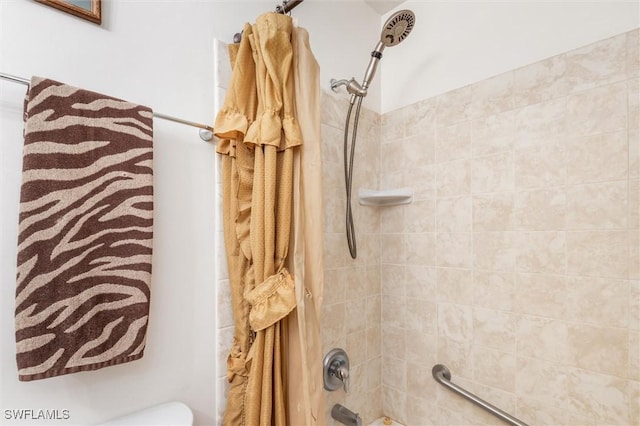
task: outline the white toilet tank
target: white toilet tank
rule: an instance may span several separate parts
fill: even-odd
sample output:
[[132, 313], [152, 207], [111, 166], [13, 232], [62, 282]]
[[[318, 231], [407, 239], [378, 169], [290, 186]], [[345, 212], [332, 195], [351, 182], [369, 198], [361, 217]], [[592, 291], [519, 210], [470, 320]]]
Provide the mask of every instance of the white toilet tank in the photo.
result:
[[193, 425], [193, 414], [190, 408], [184, 403], [177, 401], [173, 401], [151, 407], [122, 416], [108, 421], [98, 426], [157, 426], [163, 425], [180, 426], [189, 426]]

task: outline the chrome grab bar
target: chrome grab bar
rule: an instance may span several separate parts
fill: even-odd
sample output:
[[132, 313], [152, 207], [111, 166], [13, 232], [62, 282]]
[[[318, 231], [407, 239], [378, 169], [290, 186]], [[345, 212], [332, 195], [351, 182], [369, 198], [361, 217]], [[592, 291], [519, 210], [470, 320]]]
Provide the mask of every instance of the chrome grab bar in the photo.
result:
[[433, 378], [439, 383], [459, 394], [473, 403], [484, 409], [505, 422], [513, 426], [528, 426], [527, 424], [512, 416], [464, 389], [450, 381], [451, 377], [451, 374], [447, 367], [441, 364], [438, 364], [433, 367], [432, 372]]

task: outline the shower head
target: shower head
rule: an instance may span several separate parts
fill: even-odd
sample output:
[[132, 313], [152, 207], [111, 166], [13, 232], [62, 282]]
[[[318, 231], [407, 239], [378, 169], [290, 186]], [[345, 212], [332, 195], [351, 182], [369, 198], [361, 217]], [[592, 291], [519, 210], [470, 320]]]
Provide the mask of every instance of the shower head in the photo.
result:
[[385, 47], [394, 46], [404, 41], [413, 29], [415, 22], [415, 14], [410, 10], [405, 9], [397, 12], [390, 16], [384, 24], [381, 32], [380, 39], [375, 48], [371, 53], [371, 58], [361, 85], [353, 78], [350, 80], [331, 80], [331, 89], [337, 92], [337, 88], [342, 85], [346, 86], [348, 93], [352, 94], [351, 101], [352, 105], [357, 97], [362, 97], [366, 96], [369, 85], [373, 78], [379, 61], [382, 57], [382, 53]]
[[364, 76], [362, 88], [366, 91], [375, 73], [379, 61], [382, 57], [382, 52], [386, 46], [395, 46], [404, 40], [410, 33], [414, 26], [415, 20], [415, 16], [413, 12], [405, 9], [395, 13], [384, 23], [381, 33], [380, 40], [376, 46], [375, 50], [371, 54], [371, 59]]
[[415, 19], [414, 13], [410, 10], [405, 9], [397, 12], [388, 19], [383, 26], [381, 34], [380, 41], [385, 47], [394, 46], [403, 41], [410, 33], [414, 27]]

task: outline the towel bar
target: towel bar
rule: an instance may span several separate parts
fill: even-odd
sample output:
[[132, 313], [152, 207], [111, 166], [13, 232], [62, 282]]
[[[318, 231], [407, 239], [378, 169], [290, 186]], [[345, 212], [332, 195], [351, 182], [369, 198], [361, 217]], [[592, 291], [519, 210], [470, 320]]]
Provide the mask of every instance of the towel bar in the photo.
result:
[[512, 416], [464, 389], [450, 381], [451, 377], [451, 373], [445, 365], [438, 364], [433, 367], [432, 372], [433, 378], [439, 383], [459, 394], [473, 403], [484, 409], [505, 422], [513, 426], [528, 426], [527, 424]]
[[[182, 119], [160, 113], [154, 112], [153, 115], [154, 117], [170, 121], [195, 127], [200, 129], [199, 134], [200, 138], [205, 141], [209, 141], [213, 138], [213, 134], [214, 130], [213, 127], [203, 124]], [[30, 80], [24, 78], [11, 75], [3, 73], [0, 73], [0, 78], [9, 81], [29, 86]]]

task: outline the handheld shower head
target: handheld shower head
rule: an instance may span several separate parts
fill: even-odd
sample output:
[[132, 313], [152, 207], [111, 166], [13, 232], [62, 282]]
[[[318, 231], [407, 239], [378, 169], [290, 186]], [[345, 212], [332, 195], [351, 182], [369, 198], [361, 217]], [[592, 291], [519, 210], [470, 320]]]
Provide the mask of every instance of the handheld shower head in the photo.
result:
[[363, 80], [362, 88], [366, 90], [374, 76], [377, 66], [378, 61], [381, 59], [384, 48], [390, 46], [395, 46], [404, 40], [409, 34], [413, 28], [415, 23], [415, 16], [413, 12], [405, 9], [401, 10], [390, 16], [383, 26], [380, 37], [380, 40], [376, 46], [375, 50], [371, 54], [371, 59]]
[[402, 10], [397, 12], [388, 19], [383, 26], [380, 40], [383, 45], [387, 47], [397, 45], [405, 39], [413, 29], [415, 22], [415, 14], [410, 10]]
[[405, 9], [395, 13], [387, 19], [382, 28], [380, 39], [375, 48], [371, 53], [371, 59], [365, 73], [362, 84], [358, 83], [353, 77], [351, 80], [331, 80], [331, 89], [337, 92], [337, 88], [342, 85], [346, 86], [348, 93], [352, 94], [351, 103], [355, 102], [355, 97], [363, 97], [367, 95], [367, 89], [375, 74], [378, 62], [382, 57], [382, 53], [385, 47], [394, 46], [405, 40], [414, 27], [415, 21], [415, 14], [410, 10]]

